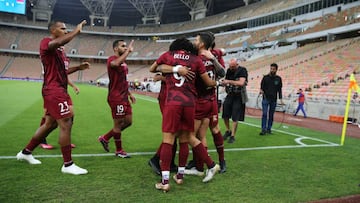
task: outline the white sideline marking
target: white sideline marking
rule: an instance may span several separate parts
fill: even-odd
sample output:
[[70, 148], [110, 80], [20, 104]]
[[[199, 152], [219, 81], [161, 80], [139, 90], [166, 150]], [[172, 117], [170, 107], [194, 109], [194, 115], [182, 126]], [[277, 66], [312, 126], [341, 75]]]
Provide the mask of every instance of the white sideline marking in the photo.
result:
[[[298, 145], [278, 146], [268, 146], [264, 147], [244, 148], [232, 148], [224, 149], [224, 151], [228, 152], [245, 151], [258, 150], [281, 149], [302, 148], [324, 147], [336, 147], [340, 145], [319, 144], [316, 145]], [[72, 154], [72, 157], [96, 157], [113, 156], [115, 157], [114, 153], [102, 153], [100, 154]], [[131, 153], [128, 153], [129, 155], [134, 156], [152, 155], [156, 152], [135, 152]], [[34, 155], [35, 158], [58, 158], [62, 157], [62, 155]], [[0, 156], [0, 160], [3, 159], [16, 159], [16, 156]], [[209, 149], [208, 152], [216, 152], [216, 150], [214, 149]], [[191, 150], [190, 153], [192, 153]]]
[[[301, 142], [302, 139], [308, 139], [320, 142], [326, 143], [332, 146], [339, 146], [339, 144], [338, 144], [324, 140], [323, 140], [316, 138], [309, 137], [301, 135], [294, 133], [284, 131], [275, 129], [272, 129], [272, 131], [275, 131], [283, 133], [289, 135], [297, 137], [299, 137], [294, 141], [301, 145], [308, 146], [314, 146], [312, 145], [307, 145]], [[240, 123], [255, 127], [260, 128], [260, 126], [253, 124], [244, 122], [240, 122]]]

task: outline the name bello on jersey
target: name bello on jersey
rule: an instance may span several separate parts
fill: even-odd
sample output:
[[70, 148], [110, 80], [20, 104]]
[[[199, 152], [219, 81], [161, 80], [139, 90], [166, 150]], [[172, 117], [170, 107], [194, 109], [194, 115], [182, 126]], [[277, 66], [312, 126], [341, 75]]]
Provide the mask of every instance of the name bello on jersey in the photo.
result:
[[190, 59], [190, 55], [182, 54], [180, 54], [176, 53], [175, 55], [174, 53], [174, 57], [173, 55], [174, 59], [189, 60]]

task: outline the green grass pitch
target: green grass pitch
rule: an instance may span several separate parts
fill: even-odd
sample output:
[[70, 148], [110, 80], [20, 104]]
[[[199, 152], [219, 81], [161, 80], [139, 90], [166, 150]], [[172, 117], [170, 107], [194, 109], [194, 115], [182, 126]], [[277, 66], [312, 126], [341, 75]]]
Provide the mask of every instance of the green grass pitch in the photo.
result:
[[[112, 128], [112, 121], [110, 111], [106, 101], [107, 89], [86, 85], [80, 85], [81, 93], [76, 95], [69, 89], [74, 104], [75, 120], [72, 132], [72, 142], [78, 146], [73, 151], [73, 159], [80, 166], [88, 169], [89, 174], [81, 176], [63, 175], [60, 170], [62, 163], [61, 153], [57, 141], [59, 131], [55, 130], [48, 138], [48, 142], [57, 147], [53, 150], [46, 150], [38, 148], [32, 153], [42, 161], [42, 165], [31, 165], [16, 160], [15, 156], [27, 143], [37, 128], [43, 113], [41, 91], [41, 83], [33, 82], [0, 80], [0, 171], [0, 202], [200, 202], [300, 202], [351, 195], [360, 193], [360, 147], [360, 140], [347, 137], [344, 146], [336, 146], [341, 141], [339, 136], [294, 126], [283, 129], [279, 123], [274, 124], [274, 134], [270, 136], [258, 136], [260, 120], [256, 118], [246, 118], [246, 122], [239, 125], [235, 144], [225, 143], [225, 156], [228, 169], [226, 173], [216, 175], [212, 181], [206, 184], [202, 183], [200, 177], [185, 176], [184, 185], [177, 185], [171, 180], [171, 191], [165, 194], [155, 189], [154, 184], [161, 179], [152, 172], [147, 162], [161, 142], [161, 116], [156, 99], [137, 94], [137, 103], [133, 105], [133, 125], [123, 132], [123, 145], [126, 151], [134, 155], [131, 159], [122, 159], [114, 156], [114, 145], [112, 139], [110, 144], [111, 152], [106, 154], [96, 138]], [[210, 133], [208, 133], [209, 152], [214, 160], [218, 161]], [[302, 145], [294, 140], [302, 136]], [[220, 120], [221, 128], [225, 128]]]

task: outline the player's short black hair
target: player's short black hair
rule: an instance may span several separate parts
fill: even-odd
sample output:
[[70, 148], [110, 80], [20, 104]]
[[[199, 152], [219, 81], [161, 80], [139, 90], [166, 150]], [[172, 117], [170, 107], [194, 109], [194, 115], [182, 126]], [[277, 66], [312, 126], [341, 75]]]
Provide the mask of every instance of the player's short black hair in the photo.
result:
[[170, 44], [169, 51], [171, 51], [184, 50], [193, 54], [197, 55], [197, 52], [194, 46], [191, 41], [184, 37], [182, 37], [175, 40]]
[[212, 47], [213, 44], [215, 40], [215, 37], [213, 33], [211, 32], [202, 32], [197, 35], [200, 36], [200, 40], [204, 43], [205, 47], [205, 49], [210, 49], [208, 48]]
[[125, 41], [121, 39], [119, 40], [115, 40], [113, 43], [113, 49], [118, 46], [119, 42], [123, 42]]
[[269, 66], [271, 67], [275, 67], [276, 70], [278, 70], [278, 65], [275, 63], [273, 63]]
[[51, 31], [51, 28], [52, 30], [54, 26], [58, 23], [65, 23], [63, 22], [58, 20], [54, 20], [54, 21], [49, 22], [48, 27], [48, 31]]

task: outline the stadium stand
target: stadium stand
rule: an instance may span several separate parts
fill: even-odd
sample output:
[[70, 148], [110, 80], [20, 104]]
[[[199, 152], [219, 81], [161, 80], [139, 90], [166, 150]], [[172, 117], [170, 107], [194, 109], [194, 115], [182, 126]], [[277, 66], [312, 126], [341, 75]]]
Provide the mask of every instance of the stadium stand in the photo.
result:
[[4, 77], [23, 78], [38, 79], [42, 78], [42, 75], [41, 70], [42, 72], [40, 60], [38, 58], [30, 57], [25, 57], [19, 56], [21, 57], [16, 57], [14, 61], [10, 64], [9, 68], [6, 71], [2, 76]]

